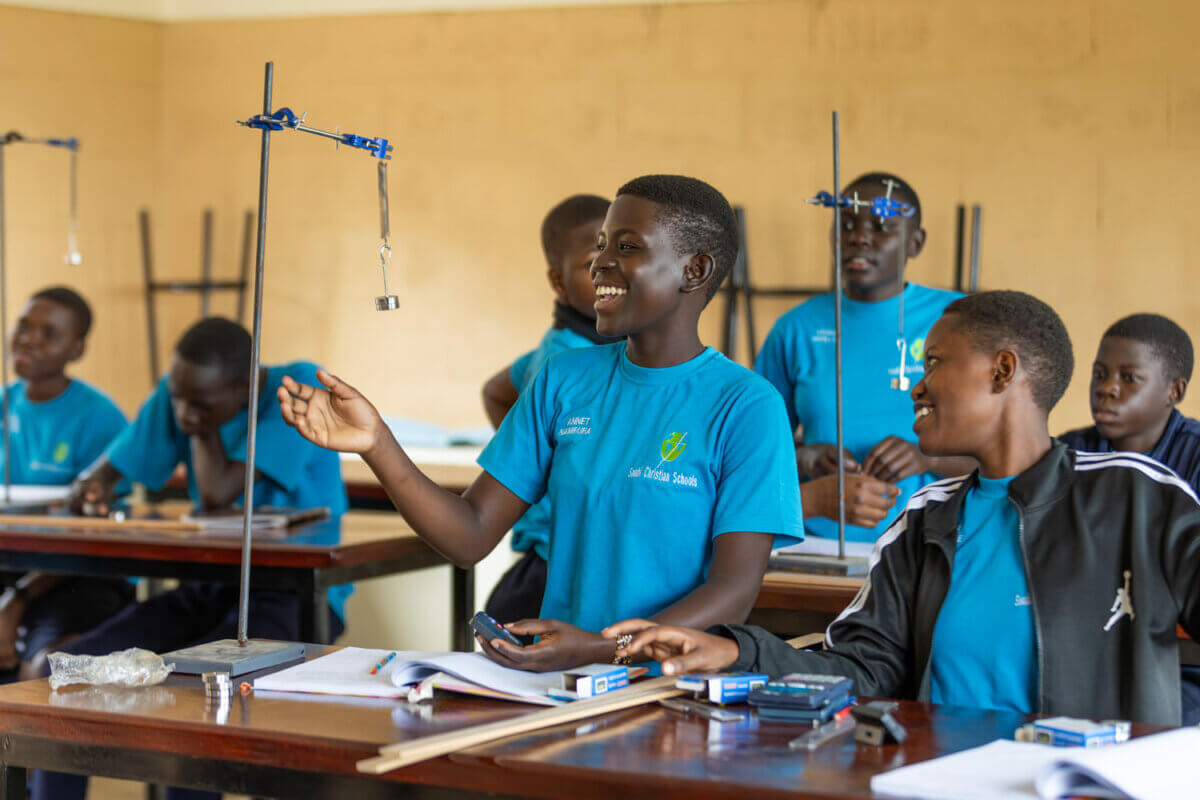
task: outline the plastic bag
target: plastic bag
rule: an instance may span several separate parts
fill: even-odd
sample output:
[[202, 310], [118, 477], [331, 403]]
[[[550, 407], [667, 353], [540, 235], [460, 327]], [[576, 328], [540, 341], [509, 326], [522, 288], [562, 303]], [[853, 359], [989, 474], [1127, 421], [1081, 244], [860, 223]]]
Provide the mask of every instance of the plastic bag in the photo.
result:
[[49, 654], [48, 659], [51, 667], [50, 688], [55, 689], [72, 684], [115, 685], [129, 687], [151, 686], [163, 682], [174, 668], [174, 664], [167, 665], [158, 654], [139, 648], [132, 648], [102, 656], [76, 655], [59, 652]]

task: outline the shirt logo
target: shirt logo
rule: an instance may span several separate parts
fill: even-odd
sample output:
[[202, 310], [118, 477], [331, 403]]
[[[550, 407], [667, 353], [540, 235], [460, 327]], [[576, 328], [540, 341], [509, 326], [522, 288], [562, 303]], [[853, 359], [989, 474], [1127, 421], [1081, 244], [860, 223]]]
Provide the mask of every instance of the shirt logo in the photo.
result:
[[68, 443], [64, 441], [59, 443], [55, 448], [52, 456], [55, 462], [61, 464], [68, 458], [70, 448]]
[[1031, 607], [1031, 598], [1027, 595], [1015, 594], [1014, 607]]
[[663, 462], [673, 462], [683, 453], [687, 446], [685, 442], [687, 433], [674, 432], [664, 439], [660, 446], [660, 453], [662, 460], [659, 465]]
[[1124, 586], [1117, 589], [1116, 597], [1110, 609], [1111, 615], [1103, 630], [1107, 632], [1111, 630], [1123, 616], [1128, 616], [1131, 621], [1135, 618], [1130, 589], [1131, 572], [1127, 569], [1124, 573]]
[[924, 338], [916, 338], [910, 346], [910, 352], [913, 359], [917, 362], [922, 362], [924, 354]]

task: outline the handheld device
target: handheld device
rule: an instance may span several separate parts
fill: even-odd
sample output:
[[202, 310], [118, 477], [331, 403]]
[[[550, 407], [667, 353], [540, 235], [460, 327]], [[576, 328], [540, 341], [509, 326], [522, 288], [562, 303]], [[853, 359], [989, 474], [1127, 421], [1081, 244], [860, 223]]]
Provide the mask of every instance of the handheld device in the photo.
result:
[[522, 643], [510, 632], [483, 611], [478, 611], [469, 622], [472, 631], [488, 642], [498, 638], [517, 647], [523, 647]]

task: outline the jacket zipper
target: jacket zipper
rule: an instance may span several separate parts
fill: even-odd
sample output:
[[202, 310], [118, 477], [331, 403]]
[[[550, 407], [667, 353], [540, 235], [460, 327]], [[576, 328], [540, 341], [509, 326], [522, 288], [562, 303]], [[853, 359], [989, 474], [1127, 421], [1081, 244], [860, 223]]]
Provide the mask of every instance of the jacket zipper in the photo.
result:
[[1026, 574], [1027, 584], [1034, 621], [1035, 629], [1035, 643], [1038, 666], [1038, 705], [1037, 712], [1041, 712], [1044, 706], [1044, 695], [1043, 678], [1045, 670], [1042, 642], [1042, 634], [1037, 601], [1035, 595], [1025, 540], [1025, 528], [1022, 508], [1016, 501], [1009, 497], [1010, 502], [1018, 513], [1018, 527], [1019, 545]]

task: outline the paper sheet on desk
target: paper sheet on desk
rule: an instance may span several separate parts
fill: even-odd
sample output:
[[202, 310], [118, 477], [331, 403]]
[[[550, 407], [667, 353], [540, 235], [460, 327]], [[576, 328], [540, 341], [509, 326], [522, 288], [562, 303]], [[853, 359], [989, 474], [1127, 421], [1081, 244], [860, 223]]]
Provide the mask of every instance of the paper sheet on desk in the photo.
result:
[[7, 506], [24, 506], [65, 501], [69, 494], [71, 486], [67, 485], [10, 485], [10, 499], [5, 503], [3, 490], [0, 488], [0, 508]]
[[501, 667], [478, 653], [401, 651], [376, 675], [370, 675], [371, 668], [387, 656], [390, 651], [347, 647], [330, 654], [255, 680], [255, 690], [300, 692], [394, 698], [406, 697], [408, 686], [440, 672], [489, 689], [518, 697], [545, 699], [549, 688], [561, 686], [561, 672], [535, 673]]
[[[817, 555], [838, 556], [838, 543], [836, 539], [829, 539], [808, 535], [804, 541], [798, 544], [772, 550], [772, 554], [783, 553], [796, 553]], [[845, 541], [845, 555], [852, 557], [869, 557], [873, 551], [874, 543], [851, 541]]]
[[965, 795], [975, 800], [1055, 800], [1083, 796], [1113, 800], [1176, 800], [1196, 794], [1192, 764], [1200, 750], [1200, 728], [1185, 728], [1131, 740], [1120, 745], [1090, 750], [1063, 748], [1004, 740], [873, 776], [870, 789], [885, 797], [912, 800], [961, 800]]

